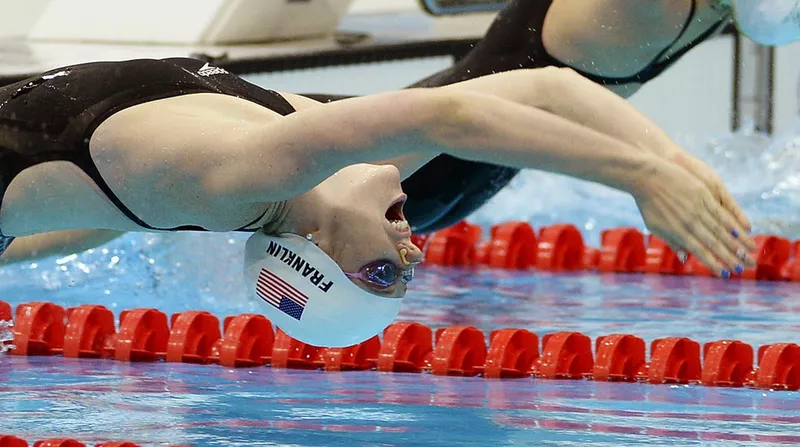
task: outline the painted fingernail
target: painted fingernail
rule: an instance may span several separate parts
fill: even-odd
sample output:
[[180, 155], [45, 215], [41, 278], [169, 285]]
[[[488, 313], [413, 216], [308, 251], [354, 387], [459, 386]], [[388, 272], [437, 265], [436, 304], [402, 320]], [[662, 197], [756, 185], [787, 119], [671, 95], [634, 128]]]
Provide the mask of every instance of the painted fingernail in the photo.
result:
[[741, 260], [743, 260], [745, 259], [747, 254], [745, 250], [743, 248], [739, 248], [736, 253], [737, 257]]
[[732, 230], [731, 233], [734, 238], [738, 238], [739, 237], [739, 233], [736, 230]]
[[726, 269], [723, 269], [721, 272], [721, 277], [726, 279], [730, 278], [730, 271]]
[[742, 265], [737, 264], [735, 267], [735, 272], [740, 275], [743, 273], [744, 269]]
[[685, 264], [688, 258], [688, 256], [685, 250], [681, 249], [676, 253], [676, 254], [680, 263]]

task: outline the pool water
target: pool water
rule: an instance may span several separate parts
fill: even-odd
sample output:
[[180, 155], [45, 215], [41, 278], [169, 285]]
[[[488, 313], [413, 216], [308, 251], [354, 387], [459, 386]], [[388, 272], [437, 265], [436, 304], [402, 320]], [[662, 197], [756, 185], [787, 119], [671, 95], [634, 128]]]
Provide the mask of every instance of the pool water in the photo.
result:
[[[800, 445], [800, 392], [675, 385], [656, 385], [527, 379], [500, 380], [366, 372], [330, 373], [259, 368], [237, 369], [179, 364], [128, 364], [110, 361], [55, 358], [22, 358], [0, 355], [0, 431], [32, 440], [68, 436], [89, 444], [112, 440], [128, 440], [144, 445], [246, 446], [259, 445], [313, 446], [320, 445], [366, 446], [387, 445], [444, 446], [461, 445]], [[722, 339], [737, 339], [755, 346], [779, 342], [800, 342], [800, 287], [795, 283], [740, 282], [702, 278], [628, 275], [557, 274], [423, 266], [405, 302], [400, 319], [418, 321], [434, 327], [470, 324], [486, 332], [505, 327], [527, 328], [540, 335], [557, 331], [579, 331], [593, 338], [612, 333], [631, 333], [648, 341], [665, 336], [689, 337], [701, 343]], [[246, 235], [217, 235], [186, 233], [170, 235], [129, 235], [86, 253], [0, 269], [0, 298], [14, 305], [31, 301], [50, 301], [60, 305], [103, 304], [115, 313], [135, 307], [155, 307], [167, 313], [205, 309], [220, 317], [260, 310], [246, 294], [241, 277], [241, 260]], [[756, 231], [800, 238], [800, 157], [795, 137], [771, 139], [749, 134], [683, 139], [687, 146], [719, 169], [753, 219]], [[553, 175], [526, 172], [471, 220], [485, 227], [511, 219], [526, 219], [536, 227], [564, 221], [580, 226], [588, 243], [597, 245], [599, 230], [621, 225], [643, 228], [632, 199], [615, 191]]]
[[[800, 444], [800, 393], [674, 385], [656, 385], [526, 379], [504, 380], [367, 372], [327, 373], [260, 368], [236, 369], [178, 364], [129, 364], [110, 361], [4, 356], [0, 362], [0, 432], [12, 432], [30, 439], [70, 436], [87, 443], [124, 438], [145, 445], [365, 445], [546, 445], [550, 443], [584, 445], [660, 444], [703, 445], [717, 441], [719, 445]], [[711, 279], [631, 276], [557, 275], [425, 268], [418, 277], [418, 290], [410, 297], [401, 317], [436, 326], [471, 324], [485, 331], [506, 327], [525, 327], [542, 334], [559, 330], [577, 330], [593, 337], [611, 333], [633, 333], [648, 341], [661, 336], [687, 336], [701, 342], [733, 337], [755, 345], [796, 340], [800, 325], [800, 305], [794, 285], [719, 281]]]

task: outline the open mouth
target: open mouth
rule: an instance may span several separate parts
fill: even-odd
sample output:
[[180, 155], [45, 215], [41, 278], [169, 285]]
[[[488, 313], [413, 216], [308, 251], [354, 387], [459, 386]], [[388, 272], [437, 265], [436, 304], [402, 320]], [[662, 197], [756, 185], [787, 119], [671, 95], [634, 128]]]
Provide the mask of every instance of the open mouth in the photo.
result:
[[410, 233], [410, 227], [403, 214], [403, 207], [406, 201], [407, 196], [402, 195], [391, 204], [385, 213], [385, 217], [392, 225], [394, 229], [403, 234]]

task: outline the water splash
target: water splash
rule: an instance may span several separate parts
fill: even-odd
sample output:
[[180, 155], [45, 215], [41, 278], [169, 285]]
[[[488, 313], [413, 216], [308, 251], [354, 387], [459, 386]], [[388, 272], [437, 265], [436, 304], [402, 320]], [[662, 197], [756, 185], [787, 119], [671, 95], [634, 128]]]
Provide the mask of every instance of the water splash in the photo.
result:
[[13, 322], [11, 321], [0, 320], [0, 354], [7, 352], [9, 350], [15, 348], [11, 343], [13, 340], [13, 334], [12, 330], [13, 326]]

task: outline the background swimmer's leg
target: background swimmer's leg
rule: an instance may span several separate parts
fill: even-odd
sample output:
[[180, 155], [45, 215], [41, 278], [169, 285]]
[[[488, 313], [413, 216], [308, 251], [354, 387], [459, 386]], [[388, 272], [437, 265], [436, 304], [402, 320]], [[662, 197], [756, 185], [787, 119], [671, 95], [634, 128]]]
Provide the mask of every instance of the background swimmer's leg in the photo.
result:
[[33, 235], [29, 236], [17, 237], [0, 257], [0, 266], [21, 262], [31, 261], [56, 255], [61, 256], [66, 256], [100, 246], [125, 234], [124, 232], [108, 230], [64, 230]]

